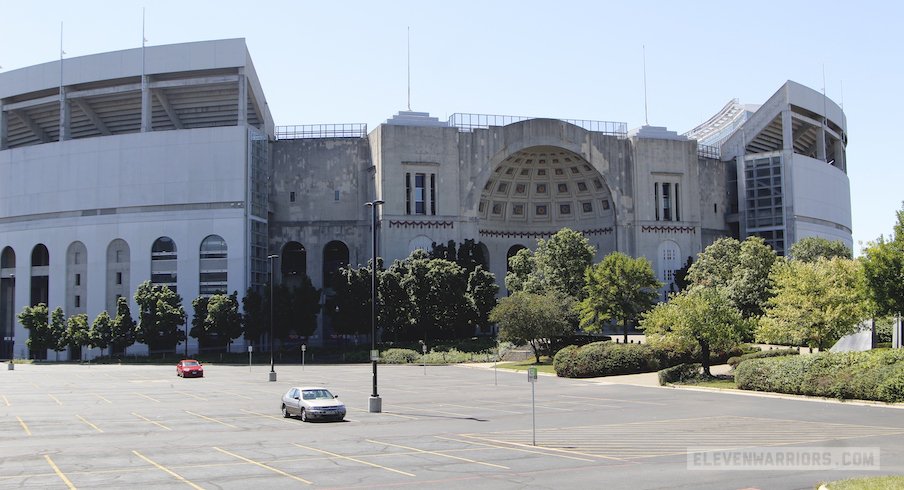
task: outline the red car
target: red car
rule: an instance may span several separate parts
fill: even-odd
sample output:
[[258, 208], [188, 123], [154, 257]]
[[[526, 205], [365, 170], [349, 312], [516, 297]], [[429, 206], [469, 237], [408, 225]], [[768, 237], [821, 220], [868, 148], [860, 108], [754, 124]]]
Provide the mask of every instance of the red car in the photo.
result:
[[176, 368], [177, 376], [186, 377], [204, 377], [203, 367], [199, 361], [191, 359], [178, 361]]

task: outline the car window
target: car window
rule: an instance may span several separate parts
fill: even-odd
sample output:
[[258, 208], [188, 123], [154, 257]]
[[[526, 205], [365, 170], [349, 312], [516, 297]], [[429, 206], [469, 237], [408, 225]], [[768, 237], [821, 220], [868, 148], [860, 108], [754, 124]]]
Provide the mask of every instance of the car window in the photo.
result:
[[334, 398], [332, 394], [327, 390], [323, 389], [319, 390], [303, 390], [303, 399], [308, 400], [326, 399], [330, 399]]

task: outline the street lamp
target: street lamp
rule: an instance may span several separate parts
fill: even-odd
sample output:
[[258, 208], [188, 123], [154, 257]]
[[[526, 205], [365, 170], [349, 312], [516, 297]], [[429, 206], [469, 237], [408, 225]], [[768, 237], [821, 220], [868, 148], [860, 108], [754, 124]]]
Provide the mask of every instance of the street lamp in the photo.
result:
[[272, 254], [267, 257], [269, 262], [270, 270], [270, 327], [269, 346], [271, 366], [271, 370], [269, 374], [269, 381], [273, 382], [277, 381], [277, 375], [275, 371], [273, 352], [273, 307], [275, 294], [273, 285], [274, 279], [273, 263], [275, 259], [279, 257], [277, 254]]
[[372, 233], [373, 239], [372, 272], [371, 297], [372, 303], [372, 332], [371, 336], [372, 344], [371, 354], [372, 368], [372, 393], [369, 399], [369, 412], [373, 413], [377, 413], [381, 412], [382, 401], [377, 390], [377, 363], [378, 355], [375, 346], [376, 325], [377, 317], [377, 275], [376, 271], [377, 265], [377, 231], [376, 227], [377, 219], [377, 206], [384, 204], [383, 200], [373, 200], [375, 201], [365, 203], [365, 205], [372, 208]]

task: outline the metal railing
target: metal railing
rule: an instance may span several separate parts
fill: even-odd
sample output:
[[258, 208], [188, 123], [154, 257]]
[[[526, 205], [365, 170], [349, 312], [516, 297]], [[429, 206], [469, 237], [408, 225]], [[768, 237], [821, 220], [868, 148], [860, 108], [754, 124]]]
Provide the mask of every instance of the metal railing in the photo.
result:
[[720, 148], [716, 146], [698, 144], [697, 152], [699, 157], [720, 160]]
[[[450, 116], [448, 121], [451, 126], [457, 127], [463, 131], [471, 131], [475, 129], [483, 129], [493, 126], [502, 126], [531, 119], [538, 119], [534, 117], [482, 114], [460, 113], [455, 113]], [[625, 138], [627, 134], [627, 123], [622, 122], [584, 120], [553, 118], [557, 119], [593, 132], [598, 132]]]
[[366, 137], [367, 133], [367, 125], [364, 123], [341, 123], [339, 124], [325, 124], [297, 125], [277, 126], [275, 129], [275, 135], [277, 140], [312, 138], [359, 138]]

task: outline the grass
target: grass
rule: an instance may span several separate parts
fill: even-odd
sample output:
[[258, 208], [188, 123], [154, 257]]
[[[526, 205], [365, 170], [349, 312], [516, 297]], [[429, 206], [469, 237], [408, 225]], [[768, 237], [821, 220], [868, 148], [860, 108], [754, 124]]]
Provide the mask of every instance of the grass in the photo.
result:
[[904, 488], [904, 476], [883, 476], [879, 477], [871, 477], [842, 480], [820, 484], [817, 488], [825, 488], [829, 490], [895, 490]]
[[555, 374], [553, 363], [551, 358], [547, 357], [541, 357], [541, 360], [540, 364], [536, 364], [534, 357], [529, 360], [514, 362], [497, 363], [497, 368], [508, 369], [518, 371], [527, 371], [528, 368], [535, 367], [541, 373]]

